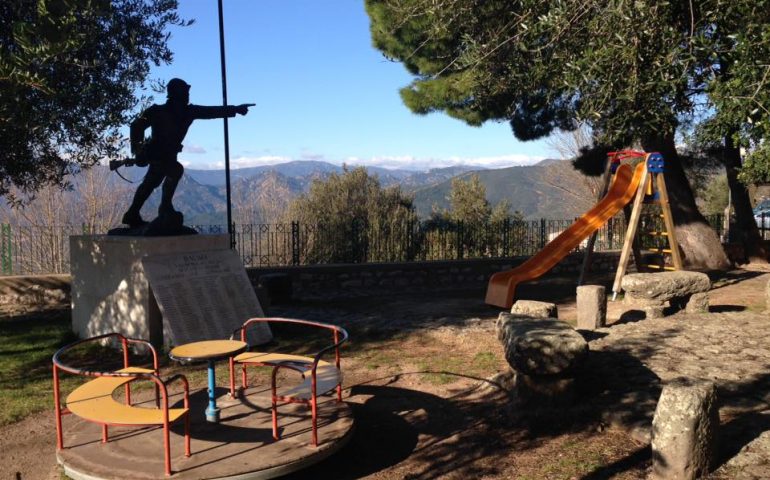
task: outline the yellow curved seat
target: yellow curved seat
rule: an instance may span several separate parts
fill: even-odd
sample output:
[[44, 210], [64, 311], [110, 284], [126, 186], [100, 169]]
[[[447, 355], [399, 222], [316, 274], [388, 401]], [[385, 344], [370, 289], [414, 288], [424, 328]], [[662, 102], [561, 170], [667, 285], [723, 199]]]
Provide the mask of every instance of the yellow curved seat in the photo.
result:
[[[269, 366], [280, 366], [290, 368], [301, 373], [306, 376], [302, 382], [287, 389], [279, 391], [281, 396], [309, 401], [312, 397], [311, 386], [311, 377], [307, 374], [312, 369], [313, 359], [309, 357], [279, 353], [245, 352], [234, 357], [235, 363]], [[316, 378], [317, 382], [316, 391], [318, 396], [333, 390], [343, 379], [342, 373], [335, 365], [320, 359], [316, 371]]]
[[[66, 397], [66, 405], [70, 412], [84, 419], [98, 423], [118, 425], [163, 425], [163, 409], [153, 407], [149, 408], [128, 405], [121, 403], [113, 397], [113, 392], [120, 387], [134, 380], [134, 377], [116, 377], [105, 376], [96, 378], [78, 387]], [[169, 423], [174, 422], [188, 411], [184, 408], [169, 408]], [[122, 373], [155, 373], [151, 370], [135, 367], [130, 367], [116, 371]]]

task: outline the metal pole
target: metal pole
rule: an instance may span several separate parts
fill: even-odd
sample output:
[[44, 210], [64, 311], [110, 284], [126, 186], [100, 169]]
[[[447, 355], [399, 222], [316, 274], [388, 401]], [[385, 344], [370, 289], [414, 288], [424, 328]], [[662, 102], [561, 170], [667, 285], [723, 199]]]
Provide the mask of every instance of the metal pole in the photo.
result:
[[[229, 138], [228, 117], [223, 118], [224, 126], [224, 141], [225, 163], [226, 187], [226, 193], [227, 223], [231, 249], [235, 249], [235, 238], [233, 230], [231, 200], [230, 166], [229, 145]], [[221, 68], [222, 88], [223, 106], [228, 106], [227, 91], [226, 66], [225, 51], [223, 12], [223, 0], [218, 0], [218, 8], [219, 30]]]

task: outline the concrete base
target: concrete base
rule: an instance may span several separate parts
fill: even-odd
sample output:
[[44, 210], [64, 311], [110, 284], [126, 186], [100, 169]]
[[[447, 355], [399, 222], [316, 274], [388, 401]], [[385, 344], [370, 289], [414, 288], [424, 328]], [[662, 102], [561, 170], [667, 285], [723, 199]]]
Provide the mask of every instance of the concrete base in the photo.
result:
[[141, 261], [142, 257], [146, 255], [229, 249], [229, 236], [225, 235], [192, 235], [168, 237], [143, 237], [88, 235], [70, 237], [70, 255], [72, 282], [71, 292], [72, 304], [72, 328], [79, 337], [84, 338], [110, 332], [118, 332], [130, 337], [147, 339], [157, 346], [163, 345], [163, 331], [160, 311], [151, 292]]
[[[63, 417], [64, 442], [65, 448], [57, 453], [57, 458], [67, 476], [77, 480], [118, 479], [232, 479], [245, 480], [274, 478], [299, 470], [321, 461], [336, 452], [346, 444], [352, 436], [354, 423], [352, 413], [347, 404], [330, 397], [319, 398], [318, 447], [312, 446], [310, 409], [302, 404], [279, 405], [279, 424], [281, 439], [276, 441], [272, 437], [269, 390], [263, 386], [247, 389], [247, 395], [232, 400], [225, 389], [218, 389], [221, 422], [217, 424], [207, 422], [204, 415], [207, 394], [204, 389], [191, 395], [191, 458], [184, 457], [183, 421], [173, 425], [170, 442], [171, 447], [172, 477], [164, 477], [162, 429], [154, 428], [143, 429], [116, 427], [109, 428], [110, 442], [101, 444], [101, 426], [70, 415]], [[171, 400], [181, 407], [181, 395], [174, 395]]]

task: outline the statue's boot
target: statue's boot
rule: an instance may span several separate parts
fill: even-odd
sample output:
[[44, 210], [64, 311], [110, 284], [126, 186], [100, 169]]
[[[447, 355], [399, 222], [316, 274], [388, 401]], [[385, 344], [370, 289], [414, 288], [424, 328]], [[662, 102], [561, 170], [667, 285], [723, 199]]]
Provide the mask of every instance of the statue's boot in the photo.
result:
[[122, 223], [127, 225], [132, 228], [140, 227], [147, 224], [148, 222], [144, 220], [138, 212], [134, 210], [129, 210], [122, 216]]
[[139, 185], [136, 191], [131, 205], [122, 218], [122, 223], [128, 225], [132, 228], [143, 226], [148, 223], [141, 217], [140, 212], [141, 208], [154, 189], [144, 183]]
[[173, 208], [172, 200], [177, 186], [179, 182], [179, 178], [166, 177], [162, 186], [162, 193], [160, 205], [158, 211], [159, 217], [166, 217], [181, 214]]

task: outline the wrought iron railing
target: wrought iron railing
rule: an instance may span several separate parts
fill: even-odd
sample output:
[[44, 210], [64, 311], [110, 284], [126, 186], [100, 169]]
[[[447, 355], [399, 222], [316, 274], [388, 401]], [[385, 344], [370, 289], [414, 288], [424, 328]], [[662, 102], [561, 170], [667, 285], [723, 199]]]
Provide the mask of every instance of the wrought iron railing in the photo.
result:
[[[371, 225], [360, 221], [334, 225], [286, 223], [234, 225], [234, 237], [236, 248], [246, 266], [269, 266], [445, 260], [487, 258], [499, 258], [533, 255], [567, 228], [574, 220], [541, 220], [507, 221], [493, 223], [444, 222], [411, 220], [392, 225], [383, 224]], [[11, 275], [69, 273], [69, 235], [103, 234], [89, 225], [39, 226], [25, 226], [0, 224], [0, 275]], [[623, 216], [616, 216], [599, 230], [595, 250], [600, 251], [620, 249], [624, 240], [625, 224]], [[201, 234], [226, 234], [228, 229], [223, 225], [199, 225], [194, 227]], [[722, 215], [707, 217], [722, 239], [723, 229]], [[763, 237], [768, 238], [770, 217], [767, 224], [760, 224]], [[643, 221], [651, 224], [657, 220], [651, 217]]]

